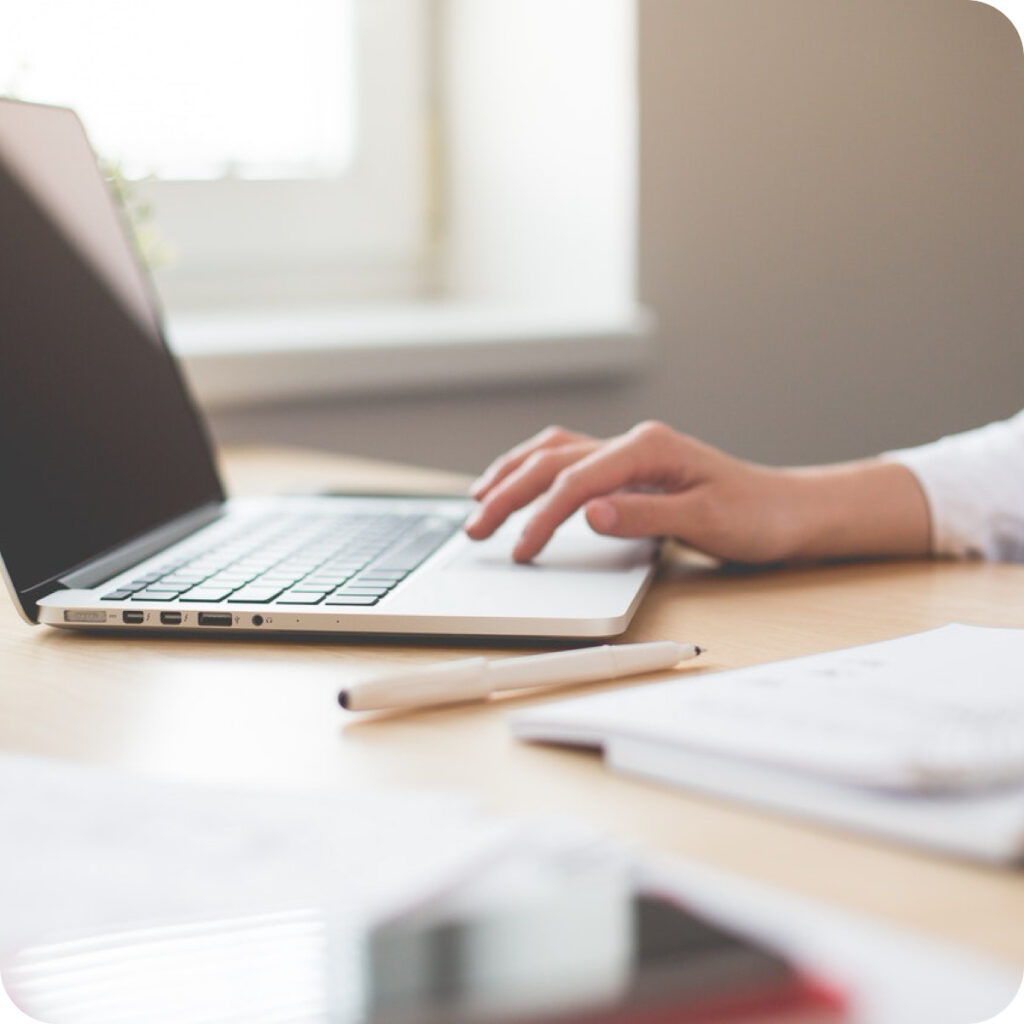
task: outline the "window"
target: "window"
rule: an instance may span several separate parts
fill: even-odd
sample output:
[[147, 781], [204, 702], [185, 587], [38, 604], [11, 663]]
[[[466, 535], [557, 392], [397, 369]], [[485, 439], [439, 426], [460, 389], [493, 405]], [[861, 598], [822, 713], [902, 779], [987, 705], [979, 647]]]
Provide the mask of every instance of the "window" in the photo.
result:
[[637, 307], [635, 273], [637, 122], [635, 0], [250, 0], [9, 0], [0, 10], [0, 91], [78, 108], [98, 149], [136, 179], [131, 191], [155, 210], [158, 239], [174, 256], [155, 273], [168, 315], [169, 334], [200, 398], [208, 406], [329, 395], [628, 373], [643, 364], [648, 317]]
[[156, 271], [163, 295], [171, 308], [286, 303], [323, 303], [415, 293], [425, 235], [422, 112], [426, 19], [420, 0], [223, 0], [25, 0], [0, 19], [0, 90], [26, 99], [70, 105], [79, 112], [101, 157], [119, 166], [140, 199], [153, 206], [166, 260]]

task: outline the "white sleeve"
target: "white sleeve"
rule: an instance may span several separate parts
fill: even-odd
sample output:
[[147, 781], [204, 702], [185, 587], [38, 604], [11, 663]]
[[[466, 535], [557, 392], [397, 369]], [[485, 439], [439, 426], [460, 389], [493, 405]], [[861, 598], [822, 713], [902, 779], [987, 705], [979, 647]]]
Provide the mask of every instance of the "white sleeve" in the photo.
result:
[[915, 474], [926, 496], [932, 519], [932, 547], [935, 554], [962, 557], [980, 557], [993, 560], [1024, 562], [1024, 411], [1011, 418], [921, 446], [883, 453], [882, 459], [903, 464]]

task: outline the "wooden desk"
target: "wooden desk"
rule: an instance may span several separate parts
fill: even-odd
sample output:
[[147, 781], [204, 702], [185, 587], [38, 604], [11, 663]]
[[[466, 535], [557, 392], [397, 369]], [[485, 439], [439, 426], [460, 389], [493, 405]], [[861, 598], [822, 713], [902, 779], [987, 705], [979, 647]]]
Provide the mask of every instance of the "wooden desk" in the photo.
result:
[[[610, 775], [594, 755], [525, 745], [510, 740], [499, 705], [479, 705], [363, 720], [346, 717], [334, 703], [341, 681], [389, 664], [451, 657], [451, 647], [323, 642], [85, 636], [26, 626], [6, 601], [0, 609], [0, 749], [99, 763], [160, 776], [259, 785], [329, 784], [343, 789], [397, 784], [456, 787], [476, 792], [495, 811], [563, 812], [593, 820], [664, 853], [681, 855], [1024, 963], [1024, 874], [960, 863]], [[670, 561], [633, 624], [627, 639], [692, 638], [711, 647], [701, 671], [712, 671], [886, 638], [955, 620], [978, 624], [1024, 626], [1024, 567], [974, 564], [885, 563], [737, 574]], [[281, 449], [234, 452], [225, 459], [226, 475], [235, 493], [322, 487], [459, 489], [462, 478]]]

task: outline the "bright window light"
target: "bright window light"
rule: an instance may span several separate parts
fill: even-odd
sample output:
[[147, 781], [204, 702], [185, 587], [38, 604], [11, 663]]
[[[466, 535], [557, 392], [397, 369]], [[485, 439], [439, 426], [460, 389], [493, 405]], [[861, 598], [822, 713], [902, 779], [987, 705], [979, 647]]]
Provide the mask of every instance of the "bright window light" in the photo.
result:
[[77, 110], [102, 157], [119, 162], [128, 177], [156, 176], [165, 180], [241, 178], [254, 179], [337, 177], [352, 161], [356, 137], [353, 0], [133, 0], [26, 0], [8, 4], [0, 22], [0, 91], [23, 99], [71, 106]]

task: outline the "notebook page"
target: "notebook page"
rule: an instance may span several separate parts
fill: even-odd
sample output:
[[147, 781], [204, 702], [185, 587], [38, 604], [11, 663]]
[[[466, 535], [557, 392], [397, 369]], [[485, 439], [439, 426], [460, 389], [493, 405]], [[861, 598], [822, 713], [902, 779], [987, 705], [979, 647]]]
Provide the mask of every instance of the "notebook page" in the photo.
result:
[[955, 625], [880, 643], [733, 671], [626, 688], [527, 709], [511, 716], [513, 730], [521, 737], [598, 744], [612, 737], [654, 742], [804, 772], [835, 781], [906, 792], [950, 792], [1024, 783], [1024, 631]]

